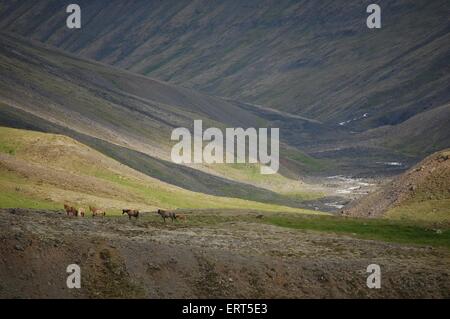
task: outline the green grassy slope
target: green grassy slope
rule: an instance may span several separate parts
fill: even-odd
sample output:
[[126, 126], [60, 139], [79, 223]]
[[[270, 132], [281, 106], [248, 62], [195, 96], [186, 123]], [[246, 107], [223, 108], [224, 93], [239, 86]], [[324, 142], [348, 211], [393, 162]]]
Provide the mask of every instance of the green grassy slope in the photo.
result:
[[[319, 193], [309, 190], [307, 185], [293, 187], [282, 179], [280, 180], [272, 176], [269, 181], [275, 184], [279, 192], [272, 191], [268, 189], [258, 187], [233, 180], [231, 176], [227, 179], [205, 173], [195, 169], [175, 164], [126, 148], [103, 141], [54, 124], [20, 110], [0, 104], [0, 125], [12, 126], [17, 128], [62, 134], [69, 136], [138, 171], [167, 183], [189, 190], [213, 195], [246, 199], [268, 203], [277, 203], [283, 205], [295, 207], [305, 207], [303, 200], [323, 196]], [[227, 171], [228, 172], [239, 170], [235, 168]], [[247, 168], [244, 172], [253, 170]], [[290, 193], [295, 193], [294, 197]]]
[[265, 222], [279, 226], [301, 230], [308, 230], [326, 232], [331, 232], [339, 234], [345, 234], [365, 239], [381, 240], [390, 242], [405, 243], [412, 243], [422, 245], [444, 246], [450, 249], [450, 232], [449, 225], [441, 225], [433, 226], [432, 224], [424, 222], [401, 221], [381, 219], [361, 219], [341, 218], [328, 216], [307, 218], [277, 214], [267, 218]]
[[134, 170], [70, 138], [60, 135], [48, 134], [0, 127], [0, 207], [60, 208], [65, 201], [79, 206], [97, 205], [114, 212], [125, 207], [134, 207], [144, 210], [151, 210], [159, 207], [173, 209], [177, 208], [190, 209], [210, 208], [259, 210], [264, 211], [286, 211], [304, 213], [313, 213], [315, 212], [276, 205], [265, 204], [252, 201], [207, 195], [190, 191], [165, 183]]
[[433, 150], [438, 150], [447, 148], [450, 140], [450, 109], [450, 104], [446, 104], [416, 115], [398, 125], [392, 126], [385, 126], [369, 131], [364, 135], [368, 138], [374, 139], [378, 143], [390, 148], [394, 148], [408, 154], [417, 154], [426, 155], [433, 152]]

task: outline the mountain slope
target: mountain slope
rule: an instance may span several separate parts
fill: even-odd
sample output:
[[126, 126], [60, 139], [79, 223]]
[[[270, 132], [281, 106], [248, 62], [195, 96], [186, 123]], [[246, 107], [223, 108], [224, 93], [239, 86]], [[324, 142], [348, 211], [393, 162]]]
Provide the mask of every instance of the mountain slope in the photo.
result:
[[[264, 179], [260, 182], [265, 186], [268, 181], [272, 182], [274, 187], [278, 187], [278, 192], [238, 181], [246, 174], [235, 176], [234, 171], [241, 171], [238, 169], [228, 169], [228, 178], [209, 174], [193, 168], [176, 164], [169, 161], [162, 160], [134, 150], [116, 145], [54, 124], [15, 108], [0, 104], [0, 125], [24, 129], [61, 134], [69, 136], [86, 145], [142, 173], [159, 180], [191, 191], [219, 196], [232, 197], [250, 200], [296, 207], [305, 207], [304, 200], [313, 199], [324, 196], [320, 190], [305, 184], [295, 183], [280, 176]], [[257, 176], [251, 176], [253, 182], [258, 180]], [[248, 173], [253, 170], [247, 168]], [[246, 171], [245, 166], [242, 171]], [[282, 188], [281, 183], [285, 183]]]
[[[225, 179], [230, 179], [277, 192], [308, 193], [308, 189], [298, 183], [299, 176], [335, 173], [377, 175], [387, 170], [376, 162], [395, 161], [407, 163], [415, 160], [414, 155], [407, 157], [381, 143], [365, 143], [371, 136], [362, 138], [358, 135], [350, 134], [345, 127], [333, 126], [299, 116], [229, 99], [223, 100], [161, 82], [88, 60], [81, 59], [14, 35], [1, 33], [0, 66], [3, 77], [0, 83], [0, 100], [3, 104], [0, 110], [3, 114], [2, 125], [39, 130], [68, 135], [79, 140], [80, 136], [91, 136], [94, 140], [107, 142], [109, 148], [117, 145], [132, 151], [145, 154], [147, 159], [151, 158], [167, 162], [170, 158], [170, 149], [173, 144], [170, 140], [171, 131], [177, 126], [192, 128], [194, 119], [203, 119], [204, 126], [227, 127], [279, 127], [281, 133], [280, 170], [278, 175], [264, 176], [254, 173], [259, 168], [254, 165], [195, 165], [190, 168]], [[203, 175], [202, 180], [170, 177], [163, 180], [192, 190], [227, 196], [231, 194], [207, 183], [200, 188], [194, 186], [209, 178]], [[99, 143], [84, 139], [80, 140], [92, 147], [99, 147]], [[338, 144], [339, 152], [330, 156], [323, 156], [327, 150], [335, 150]], [[360, 158], [353, 157], [355, 147], [361, 148], [358, 152]], [[148, 165], [135, 163], [133, 167], [139, 169]], [[125, 156], [126, 164], [131, 165], [130, 156]], [[110, 157], [121, 152], [106, 152]], [[320, 159], [308, 155], [303, 152], [309, 152]], [[123, 156], [115, 159], [123, 162]], [[237, 192], [234, 186], [227, 189], [234, 189], [233, 194]], [[183, 169], [176, 165], [176, 170]]]
[[[180, 87], [175, 86], [87, 60], [79, 59], [65, 53], [13, 35], [1, 33], [0, 37], [2, 61], [0, 65], [3, 77], [0, 88], [1, 99], [6, 104], [27, 111], [52, 122], [66, 127], [75, 128], [78, 132], [113, 142], [166, 160], [170, 158], [170, 136], [173, 129], [177, 127], [192, 128], [194, 119], [203, 119], [205, 128], [209, 125], [221, 128], [230, 127], [254, 127], [271, 126], [270, 117], [263, 116], [236, 103], [223, 100]], [[306, 119], [297, 119], [309, 125], [301, 128], [306, 137], [313, 138], [318, 131], [327, 132], [327, 136], [343, 136], [346, 132], [336, 130]]]
[[449, 146], [450, 140], [450, 108], [450, 104], [446, 104], [430, 110], [420, 113], [397, 125], [391, 126], [384, 126], [368, 131], [360, 136], [365, 140], [375, 140], [377, 144], [380, 144], [392, 149], [396, 149], [411, 154], [419, 154], [425, 156], [437, 149], [443, 149]]
[[[304, 199], [320, 196], [319, 192], [309, 189], [297, 180], [299, 172], [306, 172], [323, 164], [293, 148], [288, 152], [289, 159], [282, 153], [282, 166], [280, 172], [284, 175], [258, 176], [255, 165], [198, 165], [192, 166], [176, 165], [170, 161], [171, 142], [170, 137], [172, 129], [178, 126], [191, 128], [194, 119], [202, 119], [207, 124], [221, 128], [235, 125], [245, 127], [261, 123], [270, 125], [267, 120], [235, 104], [133, 74], [94, 62], [83, 60], [20, 38], [14, 35], [0, 34], [0, 66], [2, 77], [0, 84], [0, 125], [68, 135], [137, 170], [168, 183], [193, 191], [222, 196], [228, 196], [266, 202], [273, 202], [296, 207], [301, 206]], [[304, 133], [312, 135], [315, 130], [305, 128]], [[288, 192], [288, 196], [276, 194], [280, 192]]]
[[375, 193], [369, 195], [352, 204], [344, 213], [351, 216], [377, 217], [382, 216], [390, 218], [398, 218], [412, 220], [420, 220], [450, 223], [450, 148], [431, 155]]
[[66, 136], [0, 127], [0, 207], [61, 208], [65, 201], [86, 207], [90, 205], [97, 205], [116, 212], [125, 207], [133, 207], [145, 210], [150, 210], [160, 207], [171, 209], [178, 208], [190, 209], [197, 208], [243, 208], [261, 210], [281, 210], [302, 212], [309, 213], [305, 210], [298, 210], [281, 206], [264, 204], [250, 201], [207, 195], [193, 192], [165, 183], [134, 170]]
[[65, 27], [65, 6], [71, 2], [47, 0], [35, 2], [9, 1], [0, 8], [0, 25], [3, 29], [53, 45], [81, 56], [91, 58], [154, 77], [214, 94], [283, 110], [333, 124], [343, 123], [352, 131], [400, 123], [419, 113], [441, 106], [450, 101], [450, 94], [448, 90], [450, 50], [449, 2], [445, 0], [431, 1], [381, 0], [376, 3], [382, 7], [382, 29], [370, 31], [366, 26], [366, 7], [372, 1], [315, 1], [269, 0], [249, 3], [236, 0], [217, 2], [204, 0], [190, 1], [100, 1], [79, 1], [83, 17], [83, 29], [74, 31]]

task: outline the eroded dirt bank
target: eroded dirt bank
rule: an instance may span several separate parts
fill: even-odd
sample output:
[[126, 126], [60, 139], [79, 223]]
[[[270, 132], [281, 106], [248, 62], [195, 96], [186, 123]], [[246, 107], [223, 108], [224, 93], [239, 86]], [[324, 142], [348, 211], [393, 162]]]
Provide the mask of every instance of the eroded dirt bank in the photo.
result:
[[[240, 222], [238, 217], [229, 222], [208, 226], [194, 226], [182, 223], [165, 225], [155, 216], [145, 216], [136, 222], [124, 217], [74, 219], [61, 213], [15, 209], [0, 211], [0, 298], [101, 298], [110, 297], [173, 298], [219, 298], [224, 297], [279, 298], [422, 297], [450, 298], [450, 252], [443, 248], [422, 247], [363, 240], [338, 235], [285, 229], [260, 223]], [[366, 267], [373, 262], [382, 267], [382, 288], [377, 291], [366, 288]], [[74, 262], [82, 268], [82, 288], [69, 290], [66, 286], [66, 267]]]

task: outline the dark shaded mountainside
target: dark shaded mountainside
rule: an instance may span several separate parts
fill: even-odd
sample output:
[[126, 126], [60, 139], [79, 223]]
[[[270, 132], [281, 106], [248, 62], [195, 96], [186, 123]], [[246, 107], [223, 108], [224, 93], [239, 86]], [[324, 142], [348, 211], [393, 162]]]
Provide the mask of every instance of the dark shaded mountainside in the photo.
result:
[[[220, 96], [277, 109], [355, 131], [365, 131], [376, 128], [381, 129], [367, 132], [369, 138], [376, 144], [423, 156], [437, 150], [450, 146], [446, 126], [448, 122], [450, 41], [449, 2], [445, 0], [429, 1], [381, 0], [376, 3], [382, 7], [382, 29], [370, 31], [366, 26], [366, 8], [370, 1], [246, 1], [115, 1], [81, 1], [83, 26], [81, 30], [70, 30], [65, 27], [65, 7], [70, 1], [42, 1], [6, 1], [0, 8], [0, 27], [4, 30], [38, 40], [84, 57], [91, 58], [166, 81]], [[407, 143], [390, 139], [393, 134], [403, 136], [418, 129], [425, 133]]]
[[376, 217], [385, 216], [393, 218], [421, 219], [431, 221], [448, 221], [450, 217], [450, 148], [431, 155], [409, 170], [396, 178], [382, 189], [359, 200], [353, 203], [344, 213], [349, 216], [370, 217]]
[[[175, 127], [191, 127], [194, 119], [200, 118], [214, 126], [248, 126], [265, 120], [225, 101], [194, 92], [188, 89], [179, 88], [91, 61], [85, 61], [22, 39], [12, 35], [0, 34], [0, 67], [2, 75], [0, 82], [0, 125], [67, 135], [136, 170], [165, 182], [196, 192], [273, 203], [277, 202], [289, 206], [303, 206], [302, 199], [283, 196], [266, 188], [257, 186], [240, 179], [237, 173], [231, 178], [226, 177], [226, 172], [214, 171], [214, 167], [192, 167], [174, 164], [170, 159], [170, 132]], [[307, 170], [315, 165], [315, 160], [297, 150], [291, 149], [289, 158], [283, 160], [284, 172], [289, 176], [291, 167], [300, 170]], [[290, 181], [280, 175], [281, 182]], [[246, 168], [236, 168], [238, 173]], [[231, 167], [228, 172], [234, 172]]]
[[[282, 141], [280, 174], [296, 181], [300, 175], [337, 173], [341, 171], [349, 173], [377, 173], [397, 169], [380, 164], [387, 160], [407, 163], [415, 159], [366, 139], [362, 140], [359, 136], [350, 134], [345, 128], [326, 125], [317, 121], [240, 102], [220, 99], [95, 62], [78, 58], [15, 35], [0, 33], [2, 79], [0, 83], [2, 125], [65, 134], [81, 141], [132, 167], [165, 181], [192, 190], [221, 195], [226, 195], [221, 186], [224, 177], [247, 182], [253, 181], [241, 177], [241, 168], [207, 167], [188, 167], [171, 164], [170, 159], [170, 134], [174, 127], [192, 127], [193, 119], [203, 119], [205, 126], [228, 127], [279, 127]], [[240, 194], [244, 191], [232, 183], [227, 189]], [[349, 156], [348, 149], [359, 154], [359, 158]], [[305, 154], [303, 150], [309, 152], [317, 158]], [[205, 177], [212, 173], [219, 176]], [[330, 155], [335, 150], [339, 153]], [[209, 180], [212, 184], [203, 182]]]

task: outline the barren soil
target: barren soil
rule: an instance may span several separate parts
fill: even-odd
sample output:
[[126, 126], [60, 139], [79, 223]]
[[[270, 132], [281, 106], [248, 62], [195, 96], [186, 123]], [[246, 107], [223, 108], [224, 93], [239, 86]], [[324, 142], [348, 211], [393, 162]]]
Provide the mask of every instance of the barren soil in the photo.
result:
[[[129, 221], [127, 217], [87, 218], [69, 218], [61, 212], [9, 209], [0, 211], [0, 298], [121, 298], [128, 297], [151, 298], [344, 298], [392, 297], [421, 298], [427, 297], [450, 298], [450, 251], [444, 248], [398, 244], [358, 239], [347, 236], [318, 232], [294, 230], [260, 223], [255, 213], [230, 213], [225, 222], [200, 225], [195, 222], [202, 212], [188, 213], [188, 222], [164, 223], [153, 214], [144, 214], [141, 219]], [[373, 263], [380, 264], [382, 271], [382, 289], [368, 289], [366, 285], [366, 267]], [[82, 289], [67, 289], [66, 284], [66, 266], [73, 263], [81, 265]]]

